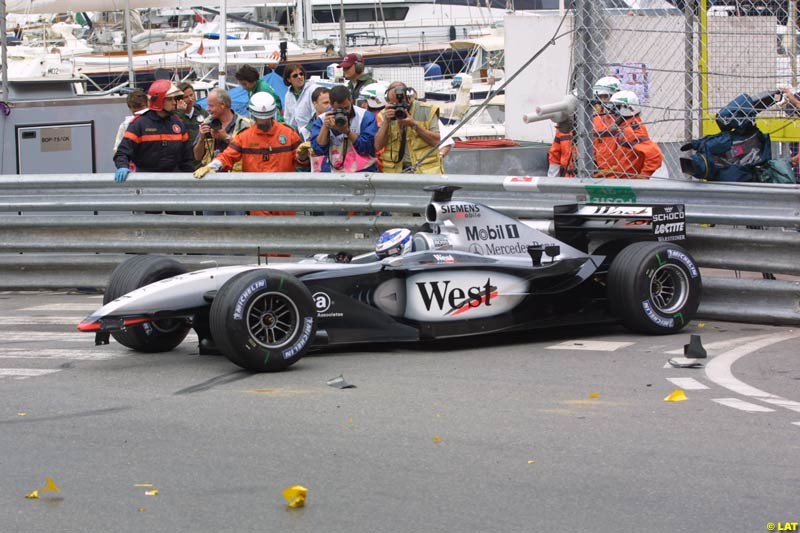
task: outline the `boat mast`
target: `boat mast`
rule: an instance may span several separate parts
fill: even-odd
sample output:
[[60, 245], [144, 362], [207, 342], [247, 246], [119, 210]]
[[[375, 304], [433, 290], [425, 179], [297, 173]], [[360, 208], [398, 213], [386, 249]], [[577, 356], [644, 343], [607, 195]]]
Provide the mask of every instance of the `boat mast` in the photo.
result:
[[221, 89], [226, 89], [227, 49], [227, 25], [226, 21], [227, 17], [227, 0], [222, 0], [220, 7], [220, 34], [219, 38], [220, 42], [219, 51], [219, 61], [218, 72], [219, 76], [218, 87]]
[[133, 65], [132, 43], [131, 34], [130, 0], [125, 0], [124, 7], [124, 19], [126, 42], [126, 46], [128, 62], [128, 72], [129, 86], [131, 89], [135, 88], [135, 71]]
[[6, 101], [10, 101], [8, 90], [7, 54], [7, 38], [6, 15], [6, 0], [0, 0], [0, 29], [2, 41], [2, 50], [0, 59], [2, 62], [2, 91], [3, 97]]

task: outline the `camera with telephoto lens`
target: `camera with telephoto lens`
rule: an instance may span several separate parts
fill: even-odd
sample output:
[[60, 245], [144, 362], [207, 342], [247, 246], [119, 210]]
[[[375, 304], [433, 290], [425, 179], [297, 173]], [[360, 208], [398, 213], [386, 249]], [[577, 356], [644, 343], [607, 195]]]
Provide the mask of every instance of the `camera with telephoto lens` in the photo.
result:
[[335, 126], [340, 128], [344, 127], [348, 124], [349, 120], [349, 114], [346, 109], [340, 108], [336, 108], [333, 110], [334, 122]]
[[394, 105], [395, 113], [395, 119], [399, 119], [401, 120], [407, 117], [410, 109], [410, 104], [408, 101], [407, 89], [404, 87], [397, 87], [393, 90], [395, 91], [395, 96], [397, 101]]

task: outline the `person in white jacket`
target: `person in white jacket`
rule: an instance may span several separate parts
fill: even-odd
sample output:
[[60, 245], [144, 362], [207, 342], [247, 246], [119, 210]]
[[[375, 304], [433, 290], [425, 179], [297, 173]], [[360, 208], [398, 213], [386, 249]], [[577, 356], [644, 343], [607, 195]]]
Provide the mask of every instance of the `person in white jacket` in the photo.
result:
[[286, 93], [283, 112], [285, 123], [295, 129], [304, 140], [310, 140], [311, 134], [308, 125], [315, 113], [311, 97], [316, 85], [306, 80], [306, 73], [301, 64], [291, 63], [284, 68], [283, 81], [289, 89]]
[[119, 127], [115, 140], [113, 151], [115, 153], [121, 141], [128, 126], [136, 115], [140, 115], [148, 110], [147, 103], [147, 96], [142, 89], [135, 89], [126, 96], [126, 105], [132, 114], [125, 117]]

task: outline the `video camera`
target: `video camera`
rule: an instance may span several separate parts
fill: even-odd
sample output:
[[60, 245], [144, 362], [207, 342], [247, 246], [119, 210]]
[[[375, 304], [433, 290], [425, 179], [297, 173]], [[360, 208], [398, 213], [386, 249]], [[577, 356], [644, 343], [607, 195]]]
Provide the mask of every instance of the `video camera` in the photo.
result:
[[395, 113], [395, 119], [403, 119], [407, 117], [410, 109], [409, 94], [410, 90], [403, 86], [398, 86], [393, 89], [397, 101], [394, 105]]

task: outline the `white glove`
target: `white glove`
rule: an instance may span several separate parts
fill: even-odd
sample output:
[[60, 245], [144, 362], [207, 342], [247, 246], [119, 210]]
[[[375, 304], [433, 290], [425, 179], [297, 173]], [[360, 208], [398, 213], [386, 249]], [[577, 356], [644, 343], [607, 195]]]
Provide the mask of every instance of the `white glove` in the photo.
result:
[[548, 168], [547, 176], [550, 177], [559, 177], [560, 175], [561, 169], [560, 165], [552, 164], [550, 164]]

